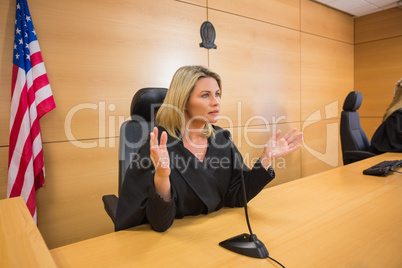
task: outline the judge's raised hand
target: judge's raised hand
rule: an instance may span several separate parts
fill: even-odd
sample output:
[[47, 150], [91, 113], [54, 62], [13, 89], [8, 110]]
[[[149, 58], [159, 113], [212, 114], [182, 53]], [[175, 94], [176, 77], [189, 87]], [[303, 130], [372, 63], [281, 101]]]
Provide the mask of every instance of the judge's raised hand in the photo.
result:
[[264, 148], [263, 154], [261, 158], [261, 162], [267, 170], [271, 165], [274, 158], [281, 157], [293, 152], [301, 148], [300, 142], [301, 142], [303, 138], [303, 134], [301, 132], [294, 134], [298, 130], [295, 128], [288, 132], [283, 137], [279, 139], [281, 132], [279, 129], [276, 134], [269, 139]]
[[170, 166], [170, 160], [167, 148], [166, 149], [167, 137], [167, 133], [164, 131], [161, 136], [160, 145], [158, 141], [158, 129], [156, 126], [150, 134], [150, 157], [154, 165], [155, 169], [154, 181], [155, 191], [158, 195], [162, 197], [167, 202], [171, 200], [171, 186], [170, 182], [169, 177], [171, 171]]
[[164, 130], [161, 136], [160, 145], [158, 141], [158, 128], [154, 126], [153, 132], [150, 133], [150, 157], [152, 161], [155, 168], [155, 175], [159, 177], [169, 177], [171, 171], [170, 168], [170, 160], [167, 148], [166, 149], [167, 138], [167, 134]]

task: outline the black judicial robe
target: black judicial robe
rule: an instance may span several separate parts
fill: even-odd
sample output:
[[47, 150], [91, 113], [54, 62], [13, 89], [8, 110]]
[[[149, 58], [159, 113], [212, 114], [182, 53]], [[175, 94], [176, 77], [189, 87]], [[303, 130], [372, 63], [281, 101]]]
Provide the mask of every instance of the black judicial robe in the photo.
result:
[[[266, 171], [258, 160], [251, 171], [244, 165], [242, 156], [228, 135], [224, 135], [225, 130], [215, 126], [215, 137], [211, 136], [208, 140], [208, 148], [203, 162], [199, 161], [191, 152], [184, 147], [182, 141], [175, 139], [168, 135], [167, 148], [169, 153], [171, 170], [170, 178], [172, 195], [171, 202], [166, 202], [156, 194], [153, 181], [154, 175], [154, 168], [150, 156], [150, 150], [149, 137], [133, 160], [126, 173], [124, 182], [120, 191], [115, 222], [116, 231], [146, 223], [150, 224], [155, 231], [165, 231], [171, 226], [175, 218], [182, 218], [188, 215], [195, 215], [211, 213], [220, 209], [224, 206], [232, 207], [237, 206], [244, 206], [240, 176], [242, 171], [245, 179], [247, 201], [251, 200], [255, 196], [276, 176], [271, 167]], [[159, 126], [159, 138], [164, 129]]]
[[402, 108], [392, 113], [378, 128], [372, 137], [370, 151], [374, 153], [379, 154], [387, 152], [402, 152]]

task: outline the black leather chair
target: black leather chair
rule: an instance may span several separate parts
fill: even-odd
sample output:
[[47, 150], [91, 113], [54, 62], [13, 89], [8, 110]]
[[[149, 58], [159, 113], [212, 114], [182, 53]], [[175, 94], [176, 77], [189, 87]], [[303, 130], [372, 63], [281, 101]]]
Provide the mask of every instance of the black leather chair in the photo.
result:
[[341, 113], [340, 126], [340, 133], [341, 143], [343, 158], [344, 165], [345, 165], [371, 157], [376, 155], [368, 151], [370, 146], [370, 142], [362, 128], [360, 123], [360, 119], [358, 111], [362, 103], [363, 97], [361, 93], [357, 91], [351, 91], [347, 96], [344, 102], [343, 109]]
[[[132, 100], [130, 110], [131, 120], [125, 121], [120, 128], [119, 153], [118, 188], [119, 193], [124, 180], [125, 173], [130, 164], [132, 159], [149, 135], [154, 126], [154, 119], [157, 111], [162, 104], [167, 92], [167, 88], [143, 88], [136, 92]], [[118, 199], [116, 195], [104, 195], [102, 198], [106, 212], [115, 223], [115, 219]]]

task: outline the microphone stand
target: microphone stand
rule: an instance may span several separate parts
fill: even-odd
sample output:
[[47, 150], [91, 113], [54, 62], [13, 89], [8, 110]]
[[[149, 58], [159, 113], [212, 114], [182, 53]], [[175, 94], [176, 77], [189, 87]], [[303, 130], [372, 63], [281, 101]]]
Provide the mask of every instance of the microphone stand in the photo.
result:
[[[258, 258], [268, 258], [269, 254], [264, 244], [258, 239], [256, 235], [252, 232], [249, 220], [247, 208], [247, 201], [245, 185], [244, 177], [242, 168], [240, 168], [240, 172], [244, 202], [244, 206], [247, 224], [249, 230], [249, 234], [245, 233], [239, 235], [228, 239], [219, 243], [219, 245], [227, 249], [240, 254], [251, 257]], [[242, 164], [239, 159], [240, 167], [242, 167]]]

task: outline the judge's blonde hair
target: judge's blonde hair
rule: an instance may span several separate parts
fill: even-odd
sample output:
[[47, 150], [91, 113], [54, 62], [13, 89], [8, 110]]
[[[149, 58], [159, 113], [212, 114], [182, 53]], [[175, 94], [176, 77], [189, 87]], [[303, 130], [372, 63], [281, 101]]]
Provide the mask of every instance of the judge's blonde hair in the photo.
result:
[[[179, 139], [180, 134], [183, 134], [185, 129], [185, 114], [184, 110], [197, 81], [202, 78], [212, 77], [216, 80], [220, 89], [220, 97], [222, 93], [221, 80], [219, 75], [206, 67], [197, 65], [192, 65], [190, 66], [183, 66], [177, 70], [173, 77], [166, 96], [162, 105], [158, 111], [155, 119], [156, 123], [166, 129], [169, 135], [177, 139]], [[207, 122], [203, 131], [203, 135], [207, 137], [211, 136], [213, 134], [214, 130], [211, 124]]]
[[402, 109], [402, 77], [396, 84], [394, 95], [393, 99], [391, 103], [387, 109], [383, 117], [383, 122], [394, 112], [399, 109]]

